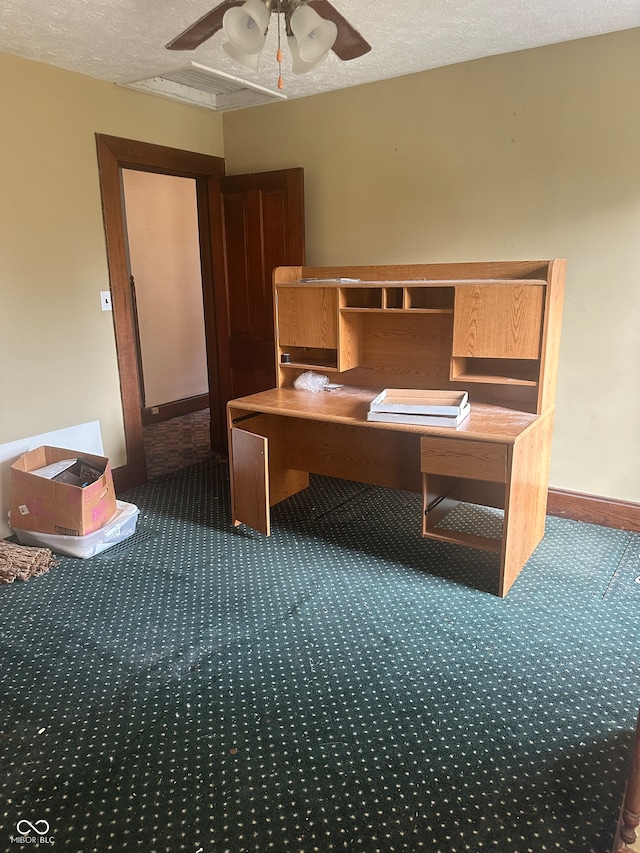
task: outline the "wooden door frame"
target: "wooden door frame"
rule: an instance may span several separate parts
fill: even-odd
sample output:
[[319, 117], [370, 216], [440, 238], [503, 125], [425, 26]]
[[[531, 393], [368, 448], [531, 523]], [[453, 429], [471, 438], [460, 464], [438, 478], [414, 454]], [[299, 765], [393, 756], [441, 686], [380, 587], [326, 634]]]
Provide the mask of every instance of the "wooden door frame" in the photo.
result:
[[[216, 330], [214, 290], [214, 266], [212, 253], [209, 178], [225, 175], [225, 163], [223, 158], [100, 134], [96, 134], [97, 151], [105, 233], [121, 394], [127, 463], [114, 471], [116, 489], [125, 489], [146, 481], [147, 473], [143, 437], [141, 395], [136, 346], [133, 307], [130, 288], [125, 212], [120, 169], [127, 168], [196, 179], [196, 187], [203, 293], [205, 332], [207, 341], [218, 341], [218, 347], [207, 346], [210, 404], [212, 413], [220, 407], [219, 340]], [[223, 446], [223, 436], [219, 436], [218, 446]], [[219, 418], [212, 418], [212, 425]]]

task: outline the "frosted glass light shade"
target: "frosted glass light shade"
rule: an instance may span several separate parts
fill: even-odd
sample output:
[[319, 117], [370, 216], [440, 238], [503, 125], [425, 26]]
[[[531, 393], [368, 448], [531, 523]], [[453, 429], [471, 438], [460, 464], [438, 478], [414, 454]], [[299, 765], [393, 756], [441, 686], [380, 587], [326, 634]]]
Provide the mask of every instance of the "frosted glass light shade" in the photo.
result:
[[310, 6], [299, 6], [291, 16], [291, 29], [296, 39], [301, 61], [306, 62], [314, 62], [326, 56], [337, 38], [337, 26], [331, 21], [323, 19]]
[[270, 17], [270, 12], [266, 5], [260, 0], [247, 0], [242, 6], [229, 9], [223, 16], [223, 28], [231, 46], [243, 54], [258, 54], [264, 46]]
[[260, 52], [250, 53], [245, 53], [239, 50], [230, 42], [227, 42], [222, 45], [223, 50], [236, 62], [249, 70], [257, 73], [259, 65]]
[[295, 36], [289, 36], [287, 40], [292, 58], [292, 72], [297, 75], [305, 73], [319, 66], [326, 58], [328, 54], [328, 50], [316, 60], [312, 62], [304, 62], [300, 57], [297, 40], [296, 40]]

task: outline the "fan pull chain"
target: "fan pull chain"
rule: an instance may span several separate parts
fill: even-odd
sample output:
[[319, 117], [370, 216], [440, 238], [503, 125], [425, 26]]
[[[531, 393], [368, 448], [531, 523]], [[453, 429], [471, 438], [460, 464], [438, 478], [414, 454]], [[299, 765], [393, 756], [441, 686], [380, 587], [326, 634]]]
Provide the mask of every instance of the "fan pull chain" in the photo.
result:
[[284, 89], [284, 83], [282, 75], [282, 58], [283, 58], [281, 46], [281, 0], [277, 0], [278, 23], [277, 28], [278, 44], [276, 57], [277, 59], [279, 74], [277, 84], [278, 89]]

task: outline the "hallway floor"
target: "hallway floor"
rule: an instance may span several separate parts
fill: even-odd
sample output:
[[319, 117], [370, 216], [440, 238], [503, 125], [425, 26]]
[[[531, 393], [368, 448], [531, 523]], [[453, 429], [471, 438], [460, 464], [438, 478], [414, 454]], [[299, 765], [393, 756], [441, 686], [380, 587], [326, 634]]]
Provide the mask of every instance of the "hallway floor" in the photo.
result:
[[210, 409], [203, 410], [144, 427], [144, 443], [149, 479], [176, 471], [207, 458], [211, 455], [210, 426]]

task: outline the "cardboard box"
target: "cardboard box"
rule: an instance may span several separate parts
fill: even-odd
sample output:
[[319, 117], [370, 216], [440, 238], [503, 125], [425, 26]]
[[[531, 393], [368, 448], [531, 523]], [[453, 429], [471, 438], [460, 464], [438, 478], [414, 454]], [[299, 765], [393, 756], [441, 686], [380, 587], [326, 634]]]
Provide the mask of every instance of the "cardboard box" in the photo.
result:
[[[10, 523], [12, 528], [51, 534], [71, 536], [84, 536], [101, 528], [113, 518], [117, 510], [115, 493], [110, 465], [108, 458], [55, 447], [43, 446], [23, 454], [11, 467], [11, 498]], [[36, 475], [34, 471], [68, 459], [82, 460], [102, 472], [96, 479], [83, 487]]]

